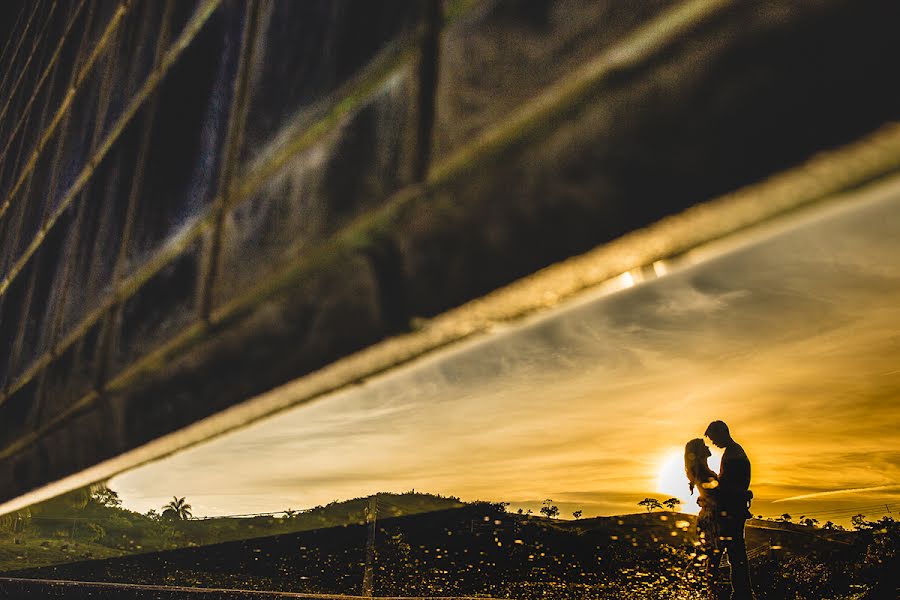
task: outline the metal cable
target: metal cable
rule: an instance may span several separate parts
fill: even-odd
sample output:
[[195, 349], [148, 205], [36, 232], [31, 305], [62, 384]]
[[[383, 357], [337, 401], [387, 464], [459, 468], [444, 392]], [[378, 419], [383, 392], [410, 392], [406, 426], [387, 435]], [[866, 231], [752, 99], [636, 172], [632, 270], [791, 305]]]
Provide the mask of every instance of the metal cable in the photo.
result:
[[[14, 130], [0, 154], [0, 165], [5, 160], [13, 142], [13, 137], [20, 127], [24, 126], [26, 120], [24, 117], [19, 119]], [[87, 38], [87, 33], [85, 30], [82, 34], [80, 43], [76, 51], [76, 62], [84, 50]], [[7, 196], [6, 200], [0, 206], [0, 218], [8, 209], [13, 195], [12, 191]], [[77, 71], [72, 71], [69, 78], [66, 89], [71, 91], [76, 81]], [[42, 150], [40, 141], [43, 135], [43, 132], [38, 138], [38, 142], [35, 148], [34, 160], [36, 160], [38, 153]], [[26, 106], [30, 108], [30, 106], [36, 99], [39, 90], [36, 89]], [[58, 46], [55, 53], [54, 61], [59, 57], [65, 39]], [[93, 14], [93, 3], [87, 17], [90, 20]], [[44, 74], [43, 80], [49, 73], [49, 71]], [[73, 23], [69, 23], [71, 28]], [[82, 0], [82, 6], [85, 4]], [[12, 186], [11, 190], [16, 186]]]
[[25, 39], [40, 5], [40, 2], [35, 2], [33, 6], [32, 12], [24, 29], [17, 39], [17, 44], [12, 56], [7, 63], [7, 67], [0, 81], [0, 96], [2, 96], [6, 83], [7, 79], [12, 72], [15, 66], [15, 62], [18, 55], [19, 51], [24, 43]]
[[[40, 134], [38, 143], [31, 157], [24, 166], [16, 182], [0, 206], [0, 217], [8, 209], [10, 201], [20, 189], [28, 175], [33, 171], [37, 158], [56, 130], [71, 105], [80, 86], [103, 52], [112, 34], [117, 28], [128, 11], [129, 1], [124, 0], [114, 14], [100, 38], [83, 64], [76, 70], [75, 83], [68, 91], [47, 129]], [[87, 36], [87, 29], [84, 35]]]
[[[43, 50], [47, 32], [51, 21], [58, 5], [56, 1], [54, 1], [40, 30], [36, 35], [30, 52], [15, 81], [4, 105], [0, 111], [0, 122], [4, 118], [22, 81], [27, 73], [32, 61], [38, 52], [39, 49]], [[23, 111], [27, 113], [30, 109], [30, 105], [27, 105]], [[14, 134], [10, 134], [11, 139]]]
[[[68, 19], [67, 25], [53, 54], [47, 64], [42, 74], [34, 88], [32, 95], [26, 104], [24, 111], [30, 110], [30, 106], [34, 102], [44, 83], [58, 60], [66, 40], [87, 0], [81, 0], [70, 15]], [[4, 118], [9, 102], [0, 113], [0, 121]], [[10, 135], [10, 139], [15, 135], [21, 124], [20, 122]], [[0, 154], [0, 161], [2, 161], [5, 151]]]
[[19, 26], [25, 13], [26, 8], [26, 4], [23, 4], [14, 24], [9, 30], [9, 36], [4, 46], [2, 51], [0, 51], [0, 64], [5, 63], [6, 53], [10, 46], [14, 36], [12, 35], [16, 30]]
[[[149, 75], [142, 87], [122, 113], [96, 153], [88, 159], [85, 166], [59, 205], [48, 218], [44, 229], [49, 229], [69, 206], [80, 192], [92, 175], [94, 166], [100, 162], [121, 134], [125, 127], [133, 118], [159, 84], [165, 75], [215, 9], [219, 6], [222, 0], [206, 0], [194, 15], [192, 22], [181, 35], [155, 71]], [[22, 269], [29, 258], [41, 244], [46, 233], [43, 229], [34, 239], [25, 252], [12, 266], [4, 279], [0, 283], [0, 295], [4, 294], [12, 281]], [[0, 217], [9, 208], [10, 200], [19, 190], [34, 167], [38, 149], [30, 160], [12, 191], [8, 194], [5, 203], [0, 209]], [[62, 116], [62, 110], [54, 116], [54, 125]], [[95, 48], [90, 61], [95, 61], [98, 53]], [[72, 91], [70, 90], [66, 104], [71, 103]], [[41, 144], [47, 143], [45, 138]]]

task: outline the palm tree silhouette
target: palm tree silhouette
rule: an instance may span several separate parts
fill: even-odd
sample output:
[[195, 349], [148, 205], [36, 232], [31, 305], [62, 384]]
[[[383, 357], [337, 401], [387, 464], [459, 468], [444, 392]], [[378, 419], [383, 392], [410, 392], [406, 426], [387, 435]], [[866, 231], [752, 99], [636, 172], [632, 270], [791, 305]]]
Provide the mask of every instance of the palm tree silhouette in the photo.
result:
[[186, 497], [178, 498], [177, 496], [173, 496], [173, 501], [170, 502], [162, 507], [163, 509], [162, 516], [176, 520], [186, 520], [191, 518], [192, 514], [192, 508], [190, 504], [186, 503]]

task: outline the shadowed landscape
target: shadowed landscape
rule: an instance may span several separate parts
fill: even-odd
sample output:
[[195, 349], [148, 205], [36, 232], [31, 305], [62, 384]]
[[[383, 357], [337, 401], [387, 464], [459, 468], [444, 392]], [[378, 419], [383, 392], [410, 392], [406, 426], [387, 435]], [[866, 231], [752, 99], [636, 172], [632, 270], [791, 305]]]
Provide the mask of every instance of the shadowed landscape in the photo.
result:
[[[19, 524], [5, 527], [0, 548], [0, 566], [3, 577], [293, 592], [358, 595], [368, 563], [376, 596], [484, 596], [498, 598], [701, 598], [703, 593], [702, 556], [697, 553], [696, 517], [667, 510], [612, 517], [562, 519], [507, 512], [506, 503], [470, 503], [423, 493], [385, 494], [335, 503], [306, 511], [242, 518], [189, 519], [171, 515], [143, 515], [121, 508], [110, 488], [98, 487], [84, 501], [84, 492], [76, 492], [20, 515]], [[884, 598], [896, 585], [897, 548], [900, 528], [890, 516], [873, 522], [859, 516], [852, 531], [833, 525], [754, 519], [747, 523], [747, 545], [758, 598]], [[371, 538], [366, 508], [375, 505], [379, 512]], [[374, 550], [367, 564], [367, 541]]]

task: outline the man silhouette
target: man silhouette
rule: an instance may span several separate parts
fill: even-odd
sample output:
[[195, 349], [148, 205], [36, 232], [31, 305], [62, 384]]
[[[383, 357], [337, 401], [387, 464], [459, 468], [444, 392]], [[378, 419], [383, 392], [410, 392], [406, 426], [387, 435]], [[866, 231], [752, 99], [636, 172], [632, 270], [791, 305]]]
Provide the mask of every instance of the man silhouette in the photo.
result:
[[[721, 536], [719, 546], [728, 553], [731, 571], [732, 600], [750, 600], [754, 598], [751, 587], [744, 534], [745, 521], [751, 516], [748, 507], [752, 494], [749, 490], [751, 475], [751, 467], [750, 462], [744, 450], [731, 436], [727, 425], [722, 421], [713, 421], [708, 427], [705, 434], [715, 446], [724, 449], [718, 480], [717, 499], [719, 510], [717, 517]], [[721, 555], [711, 557], [708, 563], [708, 574], [712, 580], [715, 576]]]

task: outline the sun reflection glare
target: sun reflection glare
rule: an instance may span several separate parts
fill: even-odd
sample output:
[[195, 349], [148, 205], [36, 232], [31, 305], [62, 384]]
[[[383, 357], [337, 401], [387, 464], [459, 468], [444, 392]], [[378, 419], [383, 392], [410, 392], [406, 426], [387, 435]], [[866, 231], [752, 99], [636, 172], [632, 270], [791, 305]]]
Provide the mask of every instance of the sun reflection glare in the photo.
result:
[[633, 287], [636, 283], [634, 276], [631, 272], [625, 272], [618, 276], [618, 280], [622, 288], [629, 288]]
[[652, 263], [652, 267], [655, 273], [659, 277], [665, 275], [668, 271], [668, 267], [664, 261], [656, 261]]

